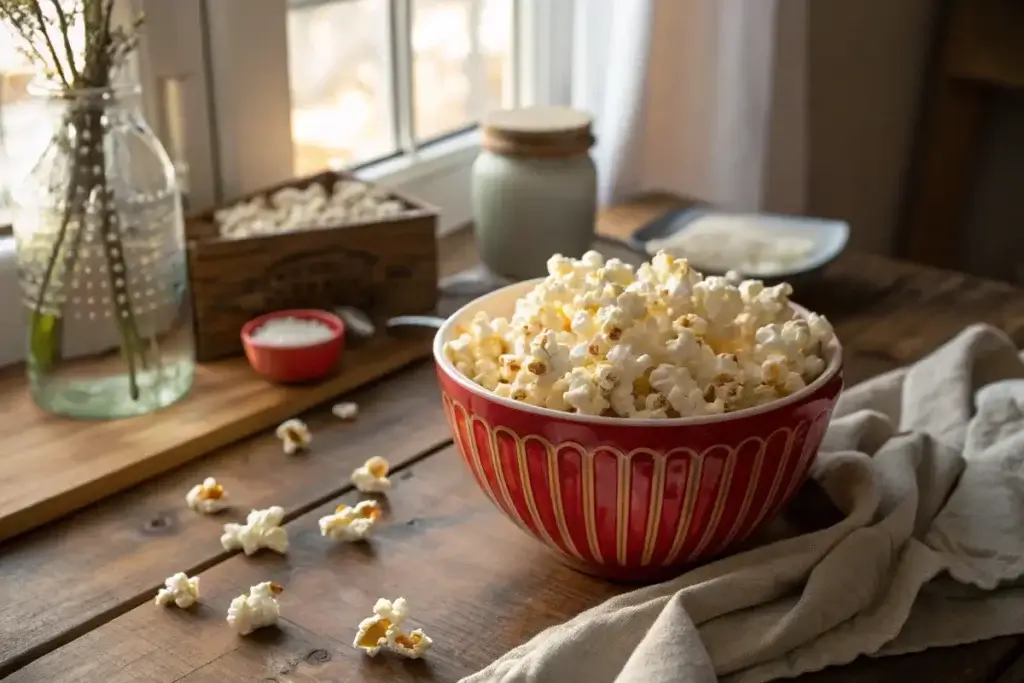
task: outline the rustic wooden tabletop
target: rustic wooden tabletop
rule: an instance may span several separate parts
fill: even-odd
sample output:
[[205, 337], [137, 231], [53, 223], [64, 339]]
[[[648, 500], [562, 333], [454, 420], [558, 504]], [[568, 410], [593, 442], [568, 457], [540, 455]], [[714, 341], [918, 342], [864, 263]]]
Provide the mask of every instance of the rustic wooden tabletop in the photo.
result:
[[[0, 546], [0, 678], [20, 682], [210, 681], [456, 681], [541, 630], [625, 589], [572, 571], [502, 518], [475, 486], [453, 451], [431, 365], [425, 362], [355, 394], [361, 417], [343, 424], [324, 407], [305, 416], [316, 438], [309, 454], [287, 458], [271, 433], [250, 438]], [[880, 258], [849, 254], [830, 267], [819, 285], [797, 294], [798, 301], [831, 317], [845, 345], [850, 383], [916, 360], [975, 320], [994, 324], [1024, 343], [1024, 292], [1003, 284]], [[1024, 681], [1024, 638], [1007, 637], [972, 645], [883, 659], [864, 659], [800, 679], [816, 683], [892, 682], [977, 683]], [[372, 455], [386, 455], [396, 470], [383, 526], [370, 545], [336, 545], [320, 537], [316, 519], [340, 503], [357, 501], [347, 482], [350, 471]], [[435, 640], [426, 660], [368, 659], [350, 646], [356, 627], [378, 597], [408, 598], [416, 620]], [[220, 549], [221, 524], [257, 507], [283, 506], [292, 547], [286, 556], [260, 554], [249, 558]], [[223, 621], [230, 599], [264, 579], [282, 583], [282, 626], [239, 639]], [[620, 237], [678, 203], [667, 197], [652, 197], [603, 212], [600, 230]], [[165, 577], [179, 571], [202, 575], [202, 603], [190, 611], [156, 608], [151, 599]], [[183, 492], [212, 474], [229, 489], [234, 507], [221, 517], [202, 517], [184, 508]], [[451, 273], [474, 263], [471, 239], [463, 234], [444, 240], [442, 270]]]

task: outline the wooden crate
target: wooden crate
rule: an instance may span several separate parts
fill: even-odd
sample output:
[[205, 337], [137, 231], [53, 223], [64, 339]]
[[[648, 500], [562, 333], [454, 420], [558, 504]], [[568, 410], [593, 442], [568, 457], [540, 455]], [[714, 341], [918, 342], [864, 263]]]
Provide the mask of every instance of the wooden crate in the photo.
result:
[[[189, 274], [194, 312], [197, 359], [203, 362], [241, 353], [240, 330], [246, 321], [265, 313], [288, 308], [331, 308], [341, 305], [357, 306], [378, 319], [397, 314], [430, 312], [436, 308], [438, 275], [436, 237], [437, 209], [389, 190], [388, 195], [403, 202], [409, 211], [403, 215], [375, 221], [246, 238], [221, 238], [212, 209], [189, 218], [186, 222]], [[305, 188], [314, 183], [323, 184], [329, 193], [336, 181], [351, 177], [331, 171], [250, 194], [239, 201], [270, 194], [286, 187]]]

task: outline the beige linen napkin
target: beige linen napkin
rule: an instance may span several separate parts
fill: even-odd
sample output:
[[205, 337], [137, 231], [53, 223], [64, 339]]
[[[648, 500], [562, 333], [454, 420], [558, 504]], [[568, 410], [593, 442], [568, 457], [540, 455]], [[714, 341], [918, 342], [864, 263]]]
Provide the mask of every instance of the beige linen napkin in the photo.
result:
[[771, 543], [697, 568], [671, 581], [624, 594], [541, 633], [462, 683], [694, 683], [719, 680], [731, 683], [758, 683], [846, 663], [858, 656], [894, 654], [1024, 632], [1024, 589], [1013, 584], [1024, 572], [1024, 363], [1010, 340], [994, 328], [975, 325], [914, 366], [872, 379], [843, 393], [812, 474], [844, 517], [829, 528]]

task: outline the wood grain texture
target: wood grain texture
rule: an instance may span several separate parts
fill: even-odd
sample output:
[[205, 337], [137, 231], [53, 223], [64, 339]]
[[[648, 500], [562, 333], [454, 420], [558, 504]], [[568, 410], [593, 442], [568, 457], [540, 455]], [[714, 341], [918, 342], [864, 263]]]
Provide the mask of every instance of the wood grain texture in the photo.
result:
[[[10, 683], [77, 681], [83, 683], [121, 681], [331, 681], [456, 681], [537, 632], [622, 590], [569, 569], [501, 516], [479, 490], [453, 450], [447, 448], [395, 476], [395, 488], [387, 497], [386, 515], [372, 541], [365, 545], [336, 544], [318, 535], [317, 518], [332, 511], [336, 501], [298, 517], [287, 525], [292, 546], [287, 556], [234, 557], [201, 574], [202, 605], [187, 612], [144, 604], [10, 676]], [[371, 614], [376, 598], [406, 596], [412, 609], [411, 621], [435, 639], [435, 646], [424, 661], [408, 663], [390, 655], [369, 659], [350, 646], [359, 620]], [[249, 586], [265, 579], [283, 584], [281, 626], [239, 639], [223, 621], [229, 601]], [[346, 494], [339, 502], [353, 503], [362, 497]]]
[[[222, 524], [244, 518], [249, 509], [280, 505], [292, 516], [347, 489], [351, 471], [372, 456], [383, 455], [398, 465], [451, 441], [430, 364], [424, 363], [393, 378], [389, 378], [351, 396], [362, 408], [357, 421], [342, 423], [324, 406], [306, 417], [315, 438], [309, 453], [287, 457], [273, 433], [264, 433], [170, 472], [158, 479], [105, 500], [59, 522], [6, 543], [0, 553], [0, 676], [149, 598], [155, 587], [172, 573], [209, 566], [229, 556], [218, 544]], [[201, 516], [185, 507], [184, 493], [211, 474], [227, 488], [232, 508], [214, 516]]]
[[[314, 519], [339, 501], [322, 504], [335, 484], [334, 461], [315, 450], [292, 485], [272, 468], [282, 458], [273, 443], [247, 451], [244, 444], [190, 465], [21, 538], [0, 550], [0, 653], [12, 632], [23, 648], [17, 658], [0, 659], [0, 676], [33, 661], [10, 678], [16, 681], [82, 680], [287, 681], [456, 680], [547, 625], [556, 623], [620, 590], [616, 587], [564, 569], [543, 548], [503, 520], [471, 482], [452, 452], [436, 452], [398, 476], [385, 528], [370, 548], [336, 547], [318, 535]], [[1016, 288], [942, 270], [850, 254], [829, 269], [819, 287], [799, 294], [798, 300], [831, 316], [846, 346], [846, 372], [853, 382], [916, 359], [952, 336], [968, 321], [988, 321], [1008, 331], [1019, 346], [1024, 339], [1024, 298]], [[290, 521], [294, 551], [287, 557], [224, 558], [205, 519], [188, 516], [179, 496], [200, 477], [227, 471], [208, 467], [224, 458], [239, 479], [230, 486], [237, 502], [242, 489], [254, 491], [264, 505], [275, 500], [286, 483], [294, 512], [311, 511]], [[1020, 638], [1003, 639], [895, 658], [867, 659], [800, 679], [814, 683], [902, 683], [907, 680], [977, 683], [993, 680], [1022, 651]], [[403, 452], [424, 451], [423, 438], [449, 439], [428, 365], [371, 389], [384, 405], [422, 390], [425, 403], [394, 405], [376, 417], [363, 397], [365, 416], [335, 437], [338, 443], [355, 443], [354, 430], [360, 430], [360, 458], [399, 443]], [[366, 661], [349, 647], [355, 626], [378, 597], [402, 594], [411, 600], [415, 616], [439, 642], [426, 662]], [[222, 621], [228, 600], [255, 580], [284, 579], [284, 628], [245, 639], [235, 638]], [[140, 604], [169, 572], [185, 568], [184, 559], [206, 569], [202, 584], [208, 603], [193, 615]], [[681, 202], [663, 195], [602, 211], [601, 232], [623, 235]], [[463, 269], [473, 261], [472, 236], [467, 231], [442, 241], [442, 272]], [[150, 523], [162, 513], [184, 528], [172, 530], [169, 547]], [[796, 509], [798, 524], [824, 519], [819, 508]], [[406, 421], [400, 439], [385, 426]], [[60, 588], [88, 577], [80, 589]], [[390, 384], [408, 380], [405, 390]], [[797, 501], [815, 495], [809, 488]]]
[[22, 373], [10, 371], [0, 382], [0, 437], [5, 445], [0, 461], [0, 541], [22, 533], [233, 442], [277, 424], [292, 415], [393, 372], [430, 354], [429, 339], [422, 335], [399, 340], [382, 336], [379, 340], [343, 352], [337, 374], [315, 385], [294, 387], [272, 385], [254, 373], [243, 358], [198, 366], [193, 389], [181, 402], [150, 415], [119, 421], [78, 421], [43, 413], [31, 402]]
[[[137, 681], [207, 683], [249, 681], [456, 682], [547, 627], [563, 621], [626, 589], [573, 571], [507, 521], [482, 494], [450, 447], [415, 463], [396, 476], [396, 488], [387, 496], [386, 515], [370, 544], [337, 545], [319, 536], [315, 520], [333, 509], [334, 501], [288, 523], [292, 547], [287, 555], [235, 556], [201, 574], [202, 603], [188, 612], [143, 604], [10, 676], [10, 683]], [[867, 659], [802, 677], [804, 683], [903, 683], [907, 681], [982, 683], [996, 673], [1013, 639], [1001, 639], [957, 649], [875, 660]], [[378, 597], [409, 599], [412, 625], [422, 627], [436, 642], [424, 661], [409, 662], [384, 654], [372, 660], [351, 646], [356, 627]], [[229, 601], [250, 585], [265, 580], [276, 581], [286, 588], [280, 599], [283, 619], [279, 626], [241, 639], [223, 621]], [[351, 505], [361, 497], [350, 493], [340, 500]]]

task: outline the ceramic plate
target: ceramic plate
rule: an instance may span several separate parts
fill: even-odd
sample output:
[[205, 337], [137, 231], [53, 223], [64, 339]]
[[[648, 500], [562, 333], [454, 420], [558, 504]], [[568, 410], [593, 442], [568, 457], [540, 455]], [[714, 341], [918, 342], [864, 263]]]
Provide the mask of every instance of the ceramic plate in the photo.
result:
[[[653, 244], [689, 230], [701, 229], [703, 218], [720, 217], [741, 221], [763, 237], [766, 233], [804, 245], [805, 252], [792, 266], [759, 272], [755, 269], [748, 272], [736, 267], [726, 268], [712, 264], [700, 264], [699, 257], [689, 256], [694, 266], [707, 274], [723, 274], [725, 270], [736, 270], [743, 276], [761, 279], [767, 282], [802, 280], [817, 272], [840, 255], [845, 248], [849, 237], [849, 225], [842, 221], [769, 214], [741, 214], [717, 211], [707, 207], [698, 207], [669, 213], [638, 229], [627, 241], [632, 248], [651, 254], [655, 249]], [[681, 249], [677, 255], [686, 256]]]

